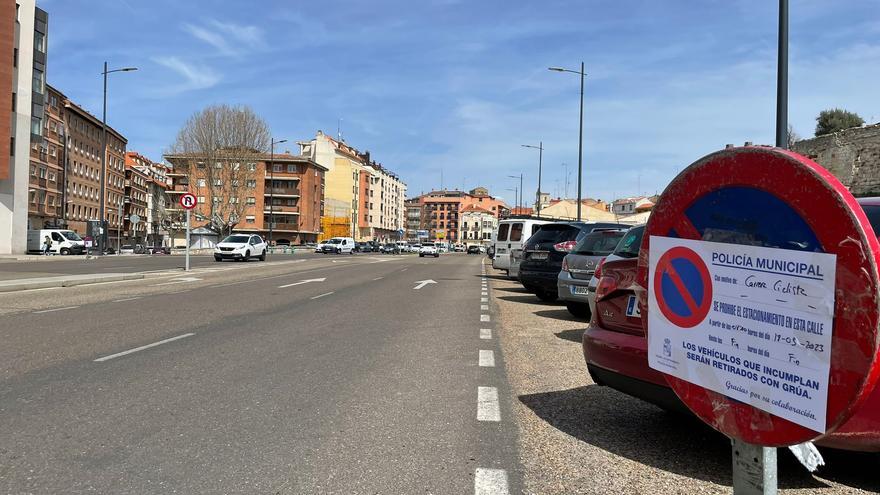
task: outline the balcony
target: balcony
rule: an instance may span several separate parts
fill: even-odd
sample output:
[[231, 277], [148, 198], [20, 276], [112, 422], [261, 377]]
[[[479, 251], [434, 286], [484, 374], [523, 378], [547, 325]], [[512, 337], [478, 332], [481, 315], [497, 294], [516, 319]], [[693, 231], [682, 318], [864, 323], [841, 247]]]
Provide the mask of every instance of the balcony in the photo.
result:
[[270, 206], [266, 205], [264, 208], [264, 214], [285, 215], [300, 215], [299, 207], [295, 206], [287, 206], [275, 205], [271, 206], [271, 212], [270, 210]]
[[181, 194], [189, 192], [189, 188], [188, 184], [176, 184], [168, 189], [166, 191], [167, 194]]
[[268, 172], [265, 178], [266, 181], [278, 180], [291, 181], [299, 181], [302, 179], [298, 176], [292, 176], [284, 175], [289, 172]]
[[264, 196], [284, 197], [293, 198], [300, 198], [300, 192], [298, 188], [288, 188], [270, 187], [266, 187]]
[[287, 223], [275, 222], [274, 223], [266, 222], [266, 228], [268, 228], [271, 224], [273, 231], [278, 232], [294, 232], [299, 230], [298, 224], [291, 223]]

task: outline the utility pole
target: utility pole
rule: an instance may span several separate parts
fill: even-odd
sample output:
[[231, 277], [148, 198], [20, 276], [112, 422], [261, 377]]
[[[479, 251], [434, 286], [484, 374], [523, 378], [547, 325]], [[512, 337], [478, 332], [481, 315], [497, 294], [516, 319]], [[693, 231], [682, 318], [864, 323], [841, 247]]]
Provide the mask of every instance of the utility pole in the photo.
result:
[[582, 197], [582, 186], [583, 164], [582, 160], [583, 154], [583, 118], [584, 96], [584, 80], [585, 76], [584, 67], [584, 62], [581, 62], [580, 71], [571, 70], [559, 67], [553, 67], [547, 68], [552, 71], [565, 72], [579, 74], [580, 78], [580, 104], [579, 127], [578, 160], [577, 211], [577, 220], [581, 221]]

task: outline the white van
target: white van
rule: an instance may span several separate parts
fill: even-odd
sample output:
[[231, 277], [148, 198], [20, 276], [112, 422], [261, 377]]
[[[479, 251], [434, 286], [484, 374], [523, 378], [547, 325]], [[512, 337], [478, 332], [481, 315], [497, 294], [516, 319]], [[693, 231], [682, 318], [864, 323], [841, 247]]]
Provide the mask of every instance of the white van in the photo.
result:
[[75, 254], [83, 254], [85, 250], [85, 241], [77, 234], [71, 230], [61, 229], [41, 229], [37, 230], [28, 230], [27, 237], [27, 252], [38, 253], [42, 251], [42, 247], [45, 237], [49, 237], [53, 241], [49, 251], [54, 254], [66, 255]]
[[531, 236], [537, 231], [540, 226], [551, 222], [542, 220], [526, 219], [509, 219], [500, 221], [495, 235], [494, 250], [494, 255], [492, 263], [493, 268], [509, 271], [511, 262], [510, 255], [511, 251], [515, 249], [521, 249]]
[[342, 254], [352, 254], [356, 245], [354, 239], [350, 237], [335, 237], [324, 242], [322, 246], [322, 252], [325, 254], [329, 253]]

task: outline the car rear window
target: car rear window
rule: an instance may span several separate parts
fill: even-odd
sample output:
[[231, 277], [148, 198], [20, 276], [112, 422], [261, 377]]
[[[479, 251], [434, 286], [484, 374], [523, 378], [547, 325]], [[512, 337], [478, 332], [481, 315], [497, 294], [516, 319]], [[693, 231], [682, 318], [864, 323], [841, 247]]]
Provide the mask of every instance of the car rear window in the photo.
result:
[[529, 239], [528, 244], [529, 247], [542, 243], [550, 243], [554, 244], [567, 241], [576, 240], [581, 232], [580, 227], [564, 224], [545, 224]]
[[497, 237], [497, 241], [507, 241], [508, 234], [510, 226], [510, 224], [504, 223], [499, 226], [499, 228]]
[[644, 231], [644, 226], [635, 227], [627, 231], [614, 250], [613, 254], [621, 257], [622, 258], [634, 258], [638, 256]]
[[612, 253], [622, 238], [626, 233], [622, 231], [600, 231], [587, 234], [576, 246], [573, 252], [574, 254], [600, 256], [604, 256]]
[[510, 241], [515, 242], [522, 240], [523, 224], [521, 223], [513, 223], [510, 234]]
[[875, 235], [880, 236], [880, 205], [863, 205], [862, 207], [874, 231]]

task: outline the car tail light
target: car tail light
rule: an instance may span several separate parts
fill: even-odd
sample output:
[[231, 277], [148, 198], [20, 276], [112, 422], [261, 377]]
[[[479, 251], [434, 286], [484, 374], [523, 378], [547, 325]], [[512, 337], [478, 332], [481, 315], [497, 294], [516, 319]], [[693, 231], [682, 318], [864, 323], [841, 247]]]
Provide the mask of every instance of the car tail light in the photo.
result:
[[597, 279], [601, 279], [602, 275], [602, 267], [605, 261], [604, 257], [599, 261], [595, 270], [594, 275]]
[[561, 270], [567, 272], [569, 271], [569, 266], [567, 261], [567, 257], [566, 256], [563, 260]]
[[554, 249], [558, 251], [567, 252], [571, 252], [578, 242], [574, 240], [562, 242], [554, 245]]
[[596, 302], [600, 301], [606, 296], [617, 290], [618, 286], [616, 277], [610, 276], [604, 276], [599, 279], [599, 282], [596, 291]]

